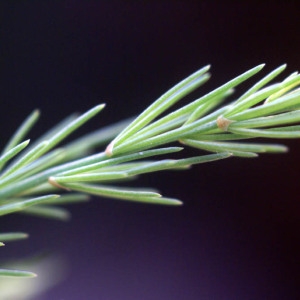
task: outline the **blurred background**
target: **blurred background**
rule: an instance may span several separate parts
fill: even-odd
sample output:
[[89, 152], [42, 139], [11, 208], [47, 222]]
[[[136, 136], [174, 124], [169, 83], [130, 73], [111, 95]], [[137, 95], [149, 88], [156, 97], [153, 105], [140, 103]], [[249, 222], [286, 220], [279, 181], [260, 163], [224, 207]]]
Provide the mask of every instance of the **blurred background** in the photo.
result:
[[[164, 195], [180, 198], [185, 204], [181, 207], [150, 206], [96, 198], [88, 203], [71, 206], [72, 221], [65, 223], [13, 215], [1, 219], [1, 231], [18, 230], [30, 232], [30, 240], [10, 244], [1, 250], [1, 259], [16, 257], [27, 257], [40, 251], [51, 251], [65, 257], [69, 268], [67, 277], [62, 283], [37, 298], [42, 300], [63, 299], [147, 300], [252, 299], [299, 299], [299, 252], [300, 206], [299, 202], [300, 140], [282, 141], [290, 147], [289, 155], [263, 155], [256, 159], [235, 158], [197, 166], [187, 172], [159, 173], [139, 178], [138, 185], [158, 187]], [[43, 113], [40, 121], [29, 137], [33, 139], [74, 111], [83, 112], [99, 103], [106, 102], [106, 109], [78, 133], [82, 134], [139, 113], [161, 94], [177, 82], [204, 65], [211, 64], [212, 79], [195, 94], [199, 96], [258, 64], [267, 63], [261, 75], [284, 63], [288, 64], [287, 70], [281, 78], [300, 68], [299, 4], [295, 2], [243, 1], [82, 1], [75, 0], [45, 1], [1, 1], [0, 8], [0, 71], [1, 123], [0, 141], [1, 147], [25, 117], [36, 107]], [[237, 95], [250, 85], [246, 83], [237, 90]]]

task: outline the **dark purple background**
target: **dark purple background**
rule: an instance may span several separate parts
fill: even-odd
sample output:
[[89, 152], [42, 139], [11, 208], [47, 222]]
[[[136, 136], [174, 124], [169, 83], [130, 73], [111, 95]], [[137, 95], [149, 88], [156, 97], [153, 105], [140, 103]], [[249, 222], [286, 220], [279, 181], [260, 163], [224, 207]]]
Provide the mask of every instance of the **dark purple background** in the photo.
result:
[[[300, 227], [299, 180], [299, 141], [285, 141], [291, 148], [289, 155], [266, 155], [256, 159], [231, 159], [195, 167], [187, 172], [153, 174], [139, 179], [140, 186], [156, 186], [166, 195], [181, 198], [185, 204], [181, 207], [164, 207], [127, 203], [112, 200], [94, 199], [90, 203], [72, 206], [73, 219], [67, 223], [16, 216], [1, 218], [1, 231], [24, 230], [31, 234], [30, 240], [8, 245], [1, 252], [5, 258], [13, 254], [24, 256], [50, 249], [67, 257], [71, 273], [65, 281], [39, 299], [47, 300], [58, 299], [150, 300], [249, 299], [299, 299], [299, 231]], [[138, 113], [172, 85], [205, 64], [212, 64], [213, 79], [199, 93], [203, 93], [219, 85], [251, 67], [263, 62], [268, 63], [263, 74], [283, 63], [288, 63], [288, 73], [300, 68], [300, 30], [299, 5], [253, 2], [244, 3], [202, 1], [1, 1], [1, 51], [0, 114], [1, 126], [0, 141], [2, 146], [19, 123], [35, 108], [40, 108], [43, 114], [40, 123], [33, 132], [33, 138], [73, 111], [84, 111], [99, 103], [106, 102], [106, 109], [81, 132], [88, 131]]]

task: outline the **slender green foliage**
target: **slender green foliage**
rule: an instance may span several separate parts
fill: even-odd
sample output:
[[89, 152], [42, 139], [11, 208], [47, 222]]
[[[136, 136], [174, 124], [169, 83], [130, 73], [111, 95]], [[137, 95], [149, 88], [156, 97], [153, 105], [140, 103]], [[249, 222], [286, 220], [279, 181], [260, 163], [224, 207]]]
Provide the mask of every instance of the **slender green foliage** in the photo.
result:
[[12, 137], [3, 150], [2, 155], [10, 150], [20, 143], [30, 130], [37, 121], [39, 117], [40, 114], [38, 110], [36, 110], [31, 113], [21, 125]]
[[[179, 200], [165, 197], [153, 189], [125, 187], [126, 181], [147, 173], [188, 168], [193, 165], [223, 159], [234, 156], [243, 157], [255, 157], [262, 153], [284, 153], [288, 150], [284, 145], [262, 143], [252, 140], [259, 137], [268, 138], [300, 138], [300, 75], [296, 72], [291, 74], [281, 81], [271, 84], [272, 80], [285, 70], [286, 65], [282, 65], [265, 76], [240, 96], [234, 99], [233, 91], [242, 83], [257, 74], [265, 65], [260, 65], [241, 74], [209, 93], [172, 111], [172, 106], [184, 97], [197, 89], [210, 78], [209, 70], [211, 66], [206, 66], [184, 79], [160, 97], [136, 118], [124, 121], [93, 132], [59, 148], [55, 148], [77, 129], [99, 113], [104, 108], [104, 104], [98, 105], [80, 116], [72, 115], [55, 126], [33, 143], [26, 139], [28, 132], [38, 118], [39, 112], [35, 111], [25, 120], [4, 148], [0, 160], [0, 216], [13, 213], [20, 213], [66, 221], [71, 215], [61, 205], [85, 201], [91, 195], [136, 202], [169, 205], [179, 205], [183, 203]], [[172, 155], [183, 150], [187, 146], [210, 152], [209, 154], [173, 159]], [[28, 237], [25, 233], [13, 233], [0, 233], [0, 246], [7, 242]], [[23, 271], [0, 269], [0, 276], [33, 277], [34, 273]], [[180, 143], [181, 147], [173, 146], [172, 143]], [[107, 144], [107, 149], [97, 150]]]
[[0, 269], [0, 276], [7, 277], [15, 277], [28, 278], [32, 278], [37, 276], [37, 274], [33, 273], [33, 272], [17, 270], [5, 269]]
[[28, 238], [28, 234], [27, 233], [19, 232], [10, 232], [8, 233], [0, 233], [0, 240], [3, 242], [14, 241], [22, 239], [24, 239]]

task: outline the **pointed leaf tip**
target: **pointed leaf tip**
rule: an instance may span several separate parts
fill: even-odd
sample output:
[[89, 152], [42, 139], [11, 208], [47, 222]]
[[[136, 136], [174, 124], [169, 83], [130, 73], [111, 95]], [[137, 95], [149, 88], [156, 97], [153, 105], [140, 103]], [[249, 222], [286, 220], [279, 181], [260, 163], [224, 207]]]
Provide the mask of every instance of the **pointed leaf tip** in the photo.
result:
[[101, 110], [107, 105], [104, 103], [97, 105], [95, 108], [99, 110]]
[[109, 157], [111, 157], [113, 154], [114, 141], [112, 141], [107, 147], [105, 150], [105, 154]]

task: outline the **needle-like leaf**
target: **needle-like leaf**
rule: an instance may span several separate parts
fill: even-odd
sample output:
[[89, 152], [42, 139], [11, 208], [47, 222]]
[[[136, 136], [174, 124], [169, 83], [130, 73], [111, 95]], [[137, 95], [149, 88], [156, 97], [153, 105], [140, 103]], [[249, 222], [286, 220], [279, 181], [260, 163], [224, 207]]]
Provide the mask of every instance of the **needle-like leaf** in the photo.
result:
[[29, 131], [31, 129], [38, 119], [40, 114], [38, 110], [34, 110], [25, 120], [20, 126], [18, 129], [9, 141], [5, 147], [2, 153], [3, 154], [10, 150], [20, 143], [22, 141]]
[[38, 275], [32, 272], [19, 270], [1, 269], [0, 270], [0, 277], [8, 277], [25, 278], [32, 278], [37, 276]]
[[38, 205], [36, 206], [32, 206], [26, 209], [21, 211], [20, 213], [28, 215], [46, 218], [53, 219], [61, 221], [68, 221], [70, 218], [70, 213], [66, 209], [59, 207], [50, 206], [42, 205]]
[[179, 200], [161, 197], [161, 195], [157, 193], [153, 192], [145, 191], [141, 191], [117, 187], [109, 187], [105, 186], [95, 185], [76, 183], [69, 183], [63, 185], [74, 191], [87, 192], [94, 195], [111, 198], [116, 199], [132, 201], [146, 203], [154, 204], [175, 205], [179, 205], [183, 203]]
[[41, 204], [46, 201], [52, 199], [59, 197], [59, 195], [46, 195], [48, 196], [43, 196], [22, 201], [16, 202], [9, 204], [7, 204], [0, 206], [0, 216], [17, 212], [25, 209], [33, 205]]
[[0, 233], [0, 241], [5, 242], [9, 242], [24, 239], [28, 238], [29, 235], [27, 233], [19, 232], [11, 232], [7, 233]]

